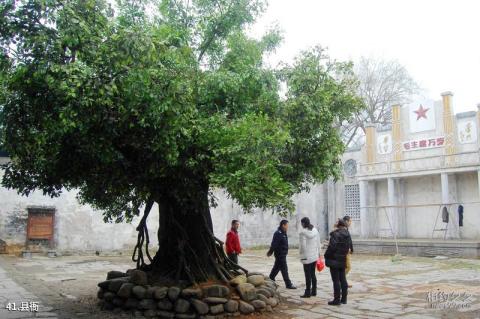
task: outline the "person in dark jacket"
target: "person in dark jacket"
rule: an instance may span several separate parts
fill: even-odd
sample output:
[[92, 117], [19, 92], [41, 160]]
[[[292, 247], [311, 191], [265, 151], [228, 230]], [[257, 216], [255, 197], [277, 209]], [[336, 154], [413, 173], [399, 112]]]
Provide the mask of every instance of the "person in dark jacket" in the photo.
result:
[[330, 272], [333, 284], [334, 294], [334, 299], [328, 302], [329, 305], [338, 305], [347, 303], [348, 285], [345, 274], [346, 260], [350, 248], [351, 238], [347, 229], [347, 225], [343, 219], [339, 219], [336, 225], [337, 227], [334, 231], [330, 233], [330, 237], [328, 247], [324, 255], [326, 265], [330, 268]]
[[286, 258], [288, 254], [288, 238], [287, 234], [288, 226], [288, 220], [282, 220], [279, 227], [275, 233], [274, 233], [271, 245], [267, 255], [269, 258], [273, 253], [275, 258], [275, 262], [270, 274], [269, 277], [271, 280], [275, 280], [275, 278], [279, 272], [281, 272], [287, 289], [296, 289], [289, 278], [288, 269]]

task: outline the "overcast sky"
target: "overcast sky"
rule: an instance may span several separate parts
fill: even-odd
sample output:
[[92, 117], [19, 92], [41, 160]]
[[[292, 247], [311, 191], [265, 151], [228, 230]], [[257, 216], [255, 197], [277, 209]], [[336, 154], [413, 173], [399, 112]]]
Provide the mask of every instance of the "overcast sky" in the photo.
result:
[[480, 0], [458, 0], [454, 1], [436, 0], [307, 0], [270, 0], [267, 11], [252, 28], [253, 34], [260, 34], [274, 23], [278, 23], [284, 32], [284, 41], [281, 47], [270, 60], [273, 64], [280, 60], [290, 62], [299, 51], [317, 44], [327, 47], [330, 55], [339, 60], [356, 60], [361, 56], [373, 56], [389, 60], [396, 59], [407, 68], [412, 77], [425, 89], [425, 96], [436, 100], [441, 99], [440, 93], [448, 90], [454, 93], [453, 101], [455, 113], [477, 109], [476, 105], [480, 102]]

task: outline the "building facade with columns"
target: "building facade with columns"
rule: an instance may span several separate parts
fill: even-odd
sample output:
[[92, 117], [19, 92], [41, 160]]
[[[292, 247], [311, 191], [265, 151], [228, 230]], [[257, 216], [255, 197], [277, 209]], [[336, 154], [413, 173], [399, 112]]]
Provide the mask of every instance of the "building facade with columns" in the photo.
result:
[[[469, 257], [480, 257], [480, 117], [480, 110], [453, 114], [453, 93], [445, 92], [436, 100], [424, 100], [405, 105], [392, 106], [392, 120], [390, 124], [382, 127], [366, 124], [365, 144], [361, 148], [348, 150], [343, 154], [344, 174], [343, 179], [336, 182], [330, 181], [313, 187], [311, 192], [299, 194], [294, 198], [297, 206], [295, 214], [290, 217], [292, 242], [295, 243], [300, 219], [304, 216], [309, 216], [319, 230], [322, 238], [327, 237], [337, 219], [349, 214], [353, 220], [350, 232], [354, 238], [357, 252], [361, 252], [431, 256], [442, 255]], [[234, 218], [242, 222], [241, 234], [246, 240], [247, 245], [268, 245], [271, 238], [269, 232], [280, 218], [259, 210], [252, 215], [244, 216], [234, 202], [225, 197], [213, 212], [217, 233], [228, 227], [228, 222]]]
[[[336, 185], [336, 190], [342, 192], [344, 207], [335, 211], [337, 216], [349, 211], [349, 205], [355, 206], [354, 213], [357, 223], [352, 233], [360, 238], [436, 239], [480, 241], [480, 175], [479, 138], [480, 112], [465, 112], [454, 115], [452, 108], [453, 97], [451, 92], [444, 92], [440, 101], [425, 100], [402, 106], [398, 105], [392, 106], [392, 124], [382, 128], [367, 124], [366, 133], [366, 144], [356, 153], [345, 153], [344, 158], [346, 178], [343, 185]], [[337, 203], [342, 204], [342, 200], [337, 198]], [[353, 198], [353, 205], [348, 201]]]

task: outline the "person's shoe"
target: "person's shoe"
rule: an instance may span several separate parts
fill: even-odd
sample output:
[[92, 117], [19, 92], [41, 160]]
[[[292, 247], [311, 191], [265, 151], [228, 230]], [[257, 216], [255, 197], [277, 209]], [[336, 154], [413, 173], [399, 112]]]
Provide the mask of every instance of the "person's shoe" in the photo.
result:
[[340, 302], [342, 303], [340, 304], [347, 304], [347, 296], [344, 296], [342, 297]]
[[328, 305], [336, 305], [336, 306], [341, 304], [340, 299], [335, 299], [333, 300], [328, 302]]
[[303, 295], [300, 296], [300, 298], [310, 298], [311, 294], [309, 290], [307, 289], [306, 289]]
[[315, 287], [313, 288], [312, 289], [311, 294], [310, 294], [312, 297], [317, 296], [317, 288]]
[[291, 290], [296, 289], [297, 289], [297, 287], [292, 284], [293, 285], [286, 286], [286, 289], [293, 289]]

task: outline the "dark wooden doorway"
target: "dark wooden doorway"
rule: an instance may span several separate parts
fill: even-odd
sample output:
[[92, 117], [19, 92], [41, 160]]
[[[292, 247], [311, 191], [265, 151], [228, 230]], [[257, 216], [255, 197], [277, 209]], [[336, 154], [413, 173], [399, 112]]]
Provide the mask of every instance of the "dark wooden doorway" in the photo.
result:
[[27, 235], [27, 247], [38, 246], [42, 246], [46, 245], [50, 248], [54, 248], [54, 232], [55, 212], [55, 208], [28, 208]]

